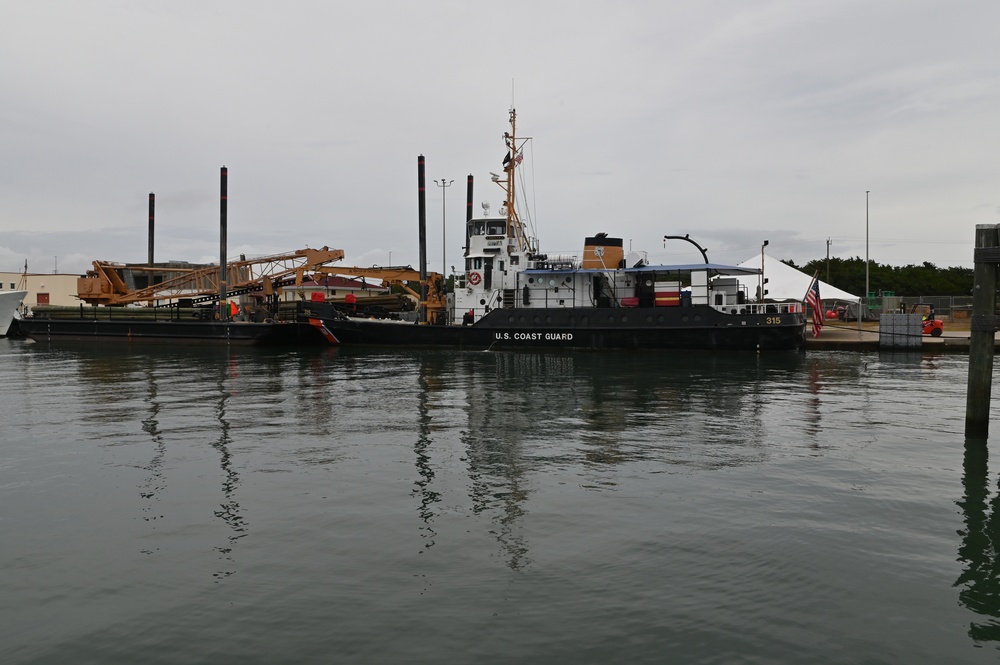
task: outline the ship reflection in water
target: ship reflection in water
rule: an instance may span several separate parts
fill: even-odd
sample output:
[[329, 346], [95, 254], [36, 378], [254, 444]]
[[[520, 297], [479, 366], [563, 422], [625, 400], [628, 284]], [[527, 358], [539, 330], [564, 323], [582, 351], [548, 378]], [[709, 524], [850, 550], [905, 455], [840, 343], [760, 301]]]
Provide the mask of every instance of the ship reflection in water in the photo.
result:
[[1000, 642], [1000, 577], [996, 574], [999, 498], [987, 471], [985, 448], [969, 443], [961, 465], [965, 357], [864, 353], [514, 353], [338, 349], [108, 348], [4, 342], [0, 373], [19, 389], [0, 400], [5, 436], [0, 505], [8, 534], [0, 563], [12, 575], [0, 586], [16, 661], [59, 662], [92, 652], [94, 662], [128, 662], [128, 656], [174, 644], [179, 661], [196, 662], [222, 650], [234, 658], [323, 662], [333, 652], [354, 660], [433, 662], [455, 652], [479, 659], [658, 662], [668, 652], [694, 662], [787, 662], [787, 655], [813, 662], [989, 662]]

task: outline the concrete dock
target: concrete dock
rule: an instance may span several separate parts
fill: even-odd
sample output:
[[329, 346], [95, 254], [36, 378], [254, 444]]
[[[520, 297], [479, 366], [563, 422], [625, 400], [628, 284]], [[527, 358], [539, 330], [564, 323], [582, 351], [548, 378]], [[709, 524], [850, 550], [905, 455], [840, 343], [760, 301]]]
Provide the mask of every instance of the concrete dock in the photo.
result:
[[[866, 324], [860, 329], [855, 325], [840, 323], [836, 325], [827, 323], [823, 328], [819, 338], [813, 338], [811, 328], [807, 326], [806, 337], [806, 350], [880, 350], [880, 332], [877, 324]], [[950, 329], [947, 323], [945, 331], [941, 337], [922, 336], [922, 352], [945, 352], [968, 353], [970, 346], [970, 332], [969, 328]]]

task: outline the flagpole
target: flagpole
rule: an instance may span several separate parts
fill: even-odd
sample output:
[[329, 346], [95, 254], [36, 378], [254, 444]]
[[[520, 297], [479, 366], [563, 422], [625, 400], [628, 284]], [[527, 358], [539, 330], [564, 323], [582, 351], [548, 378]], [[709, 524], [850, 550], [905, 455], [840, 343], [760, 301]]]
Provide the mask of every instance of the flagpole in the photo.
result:
[[803, 300], [805, 308], [811, 304], [813, 311], [813, 336], [817, 338], [824, 323], [825, 314], [822, 307], [821, 296], [818, 285], [818, 276], [819, 270], [817, 269], [810, 283], [807, 291]]
[[814, 275], [807, 288], [807, 290], [802, 299], [804, 303], [807, 299], [809, 293], [812, 289], [813, 283], [818, 277], [818, 269], [814, 274]]

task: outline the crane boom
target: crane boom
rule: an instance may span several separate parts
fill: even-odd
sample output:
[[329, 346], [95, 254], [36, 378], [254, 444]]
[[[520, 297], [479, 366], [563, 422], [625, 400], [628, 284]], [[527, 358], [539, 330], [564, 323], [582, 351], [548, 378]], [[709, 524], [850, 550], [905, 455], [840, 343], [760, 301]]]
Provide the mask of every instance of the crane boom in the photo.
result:
[[[108, 262], [94, 261], [92, 270], [78, 280], [78, 297], [89, 304], [119, 306], [145, 301], [196, 297], [219, 293], [219, 265], [200, 268], [151, 267], [144, 265], [127, 265]], [[343, 250], [324, 247], [320, 249], [304, 248], [289, 253], [227, 263], [228, 289], [232, 291], [258, 286], [268, 294], [274, 282], [294, 278], [295, 285], [301, 285], [304, 275], [323, 269], [327, 264], [344, 258]], [[176, 275], [158, 283], [141, 288], [128, 288], [125, 277], [126, 272], [151, 274], [155, 272]]]
[[418, 302], [426, 306], [429, 318], [434, 318], [438, 315], [433, 313], [442, 312], [447, 308], [445, 296], [443, 292], [443, 277], [440, 273], [427, 272], [427, 301], [420, 302], [420, 294], [408, 286], [407, 282], [420, 281], [420, 272], [409, 266], [386, 266], [360, 267], [330, 266], [314, 270], [314, 279], [318, 276], [369, 277], [381, 279], [384, 284], [400, 286], [403, 290], [416, 298]]

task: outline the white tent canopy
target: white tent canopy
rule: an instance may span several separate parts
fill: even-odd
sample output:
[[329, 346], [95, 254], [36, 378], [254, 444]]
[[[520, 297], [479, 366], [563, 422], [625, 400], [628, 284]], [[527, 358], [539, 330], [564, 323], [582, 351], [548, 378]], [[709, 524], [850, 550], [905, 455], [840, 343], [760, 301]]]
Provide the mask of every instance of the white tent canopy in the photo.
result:
[[[776, 300], [789, 299], [804, 299], [813, 277], [764, 254], [764, 277], [769, 281], [765, 287], [768, 292], [767, 298]], [[860, 297], [830, 285], [820, 280], [820, 296], [822, 300], [841, 300], [858, 302]], [[742, 276], [737, 278], [746, 289], [751, 298], [756, 294], [759, 282], [757, 276]], [[758, 255], [739, 264], [740, 267], [761, 268], [761, 257]]]

